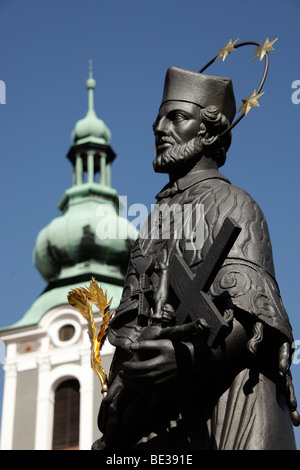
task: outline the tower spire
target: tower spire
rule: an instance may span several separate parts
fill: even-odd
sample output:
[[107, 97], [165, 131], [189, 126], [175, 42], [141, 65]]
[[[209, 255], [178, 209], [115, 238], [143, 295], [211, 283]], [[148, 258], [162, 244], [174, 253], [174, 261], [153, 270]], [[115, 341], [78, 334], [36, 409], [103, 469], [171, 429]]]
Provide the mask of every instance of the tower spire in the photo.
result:
[[88, 111], [94, 111], [94, 90], [96, 86], [96, 82], [94, 78], [93, 77], [93, 62], [90, 58], [89, 63], [89, 77], [86, 82], [86, 86], [88, 90]]
[[[111, 135], [110, 131], [103, 121], [97, 117], [94, 107], [94, 90], [96, 86], [96, 82], [93, 76], [93, 63], [90, 59], [88, 77], [86, 81], [86, 88], [88, 92], [88, 110], [85, 117], [77, 122], [72, 133], [72, 145], [67, 155], [72, 165], [72, 186], [66, 190], [58, 206], [62, 213], [40, 232], [35, 246], [34, 257], [36, 266], [42, 275], [49, 283], [49, 290], [55, 288], [56, 282], [63, 283], [73, 282], [74, 278], [89, 279], [93, 276], [99, 280], [110, 279], [114, 283], [123, 283], [125, 272], [127, 268], [128, 241], [134, 240], [137, 234], [135, 229], [125, 218], [120, 216], [120, 198], [118, 193], [111, 185], [111, 165], [117, 155], [109, 145]], [[109, 226], [109, 232], [105, 232]]]
[[88, 142], [108, 146], [111, 136], [110, 130], [108, 128], [102, 120], [98, 118], [96, 112], [94, 108], [94, 90], [96, 86], [96, 81], [93, 76], [93, 61], [89, 59], [89, 77], [86, 81], [86, 87], [88, 91], [88, 109], [85, 117], [77, 122], [75, 126], [71, 135], [71, 138], [74, 144], [77, 145], [82, 144]]

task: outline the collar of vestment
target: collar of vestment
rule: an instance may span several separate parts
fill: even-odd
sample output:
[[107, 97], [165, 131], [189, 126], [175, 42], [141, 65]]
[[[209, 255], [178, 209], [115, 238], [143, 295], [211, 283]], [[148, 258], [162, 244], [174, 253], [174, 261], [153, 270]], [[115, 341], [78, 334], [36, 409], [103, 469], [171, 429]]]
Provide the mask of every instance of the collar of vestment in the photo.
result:
[[231, 182], [216, 169], [206, 169], [204, 170], [199, 170], [188, 174], [179, 179], [172, 183], [169, 182], [156, 196], [156, 199], [159, 200], [173, 195], [180, 191], [183, 191], [192, 186], [203, 181], [210, 179], [218, 179], [223, 180], [229, 183]]

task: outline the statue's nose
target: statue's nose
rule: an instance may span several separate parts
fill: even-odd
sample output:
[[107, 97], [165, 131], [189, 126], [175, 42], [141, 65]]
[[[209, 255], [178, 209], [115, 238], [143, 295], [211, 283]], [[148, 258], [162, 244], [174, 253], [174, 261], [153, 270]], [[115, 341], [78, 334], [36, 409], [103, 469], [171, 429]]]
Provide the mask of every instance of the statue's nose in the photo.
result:
[[158, 120], [157, 120], [154, 126], [154, 131], [155, 135], [160, 135], [164, 134], [165, 135], [169, 133], [170, 129], [170, 122], [166, 117], [162, 117]]

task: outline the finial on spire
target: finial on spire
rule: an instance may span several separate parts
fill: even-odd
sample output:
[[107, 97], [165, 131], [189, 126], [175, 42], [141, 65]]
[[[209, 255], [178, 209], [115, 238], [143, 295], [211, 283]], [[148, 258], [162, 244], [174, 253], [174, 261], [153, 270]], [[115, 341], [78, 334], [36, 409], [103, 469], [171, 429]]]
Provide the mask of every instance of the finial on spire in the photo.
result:
[[93, 78], [93, 61], [91, 58], [89, 61], [89, 78]]
[[94, 90], [96, 86], [96, 82], [94, 78], [93, 77], [93, 62], [90, 58], [89, 63], [89, 77], [86, 82], [86, 86], [89, 91], [88, 102], [88, 110], [94, 110]]

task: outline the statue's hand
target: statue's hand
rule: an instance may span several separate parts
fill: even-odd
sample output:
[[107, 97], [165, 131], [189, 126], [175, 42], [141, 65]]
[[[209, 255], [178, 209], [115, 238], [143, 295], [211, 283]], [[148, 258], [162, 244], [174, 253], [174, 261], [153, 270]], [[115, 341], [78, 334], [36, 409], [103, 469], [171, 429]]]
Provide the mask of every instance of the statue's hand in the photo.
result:
[[124, 384], [133, 387], [139, 392], [150, 393], [156, 388], [168, 383], [172, 379], [177, 376], [178, 370], [177, 358], [174, 346], [170, 339], [153, 339], [149, 340], [143, 340], [132, 344], [131, 348], [135, 355], [133, 359], [123, 364], [123, 368], [120, 374], [123, 380]]
[[124, 384], [134, 388], [137, 391], [149, 393], [158, 387], [161, 387], [167, 384], [173, 379], [178, 378], [180, 380], [192, 371], [195, 371], [195, 358], [194, 354], [196, 349], [201, 350], [200, 361], [208, 355], [206, 343], [203, 339], [208, 330], [208, 326], [204, 320], [199, 319], [187, 324], [172, 326], [163, 328], [159, 325], [152, 325], [144, 329], [138, 341], [131, 344], [131, 349], [134, 355], [128, 362], [124, 362], [120, 375]]

